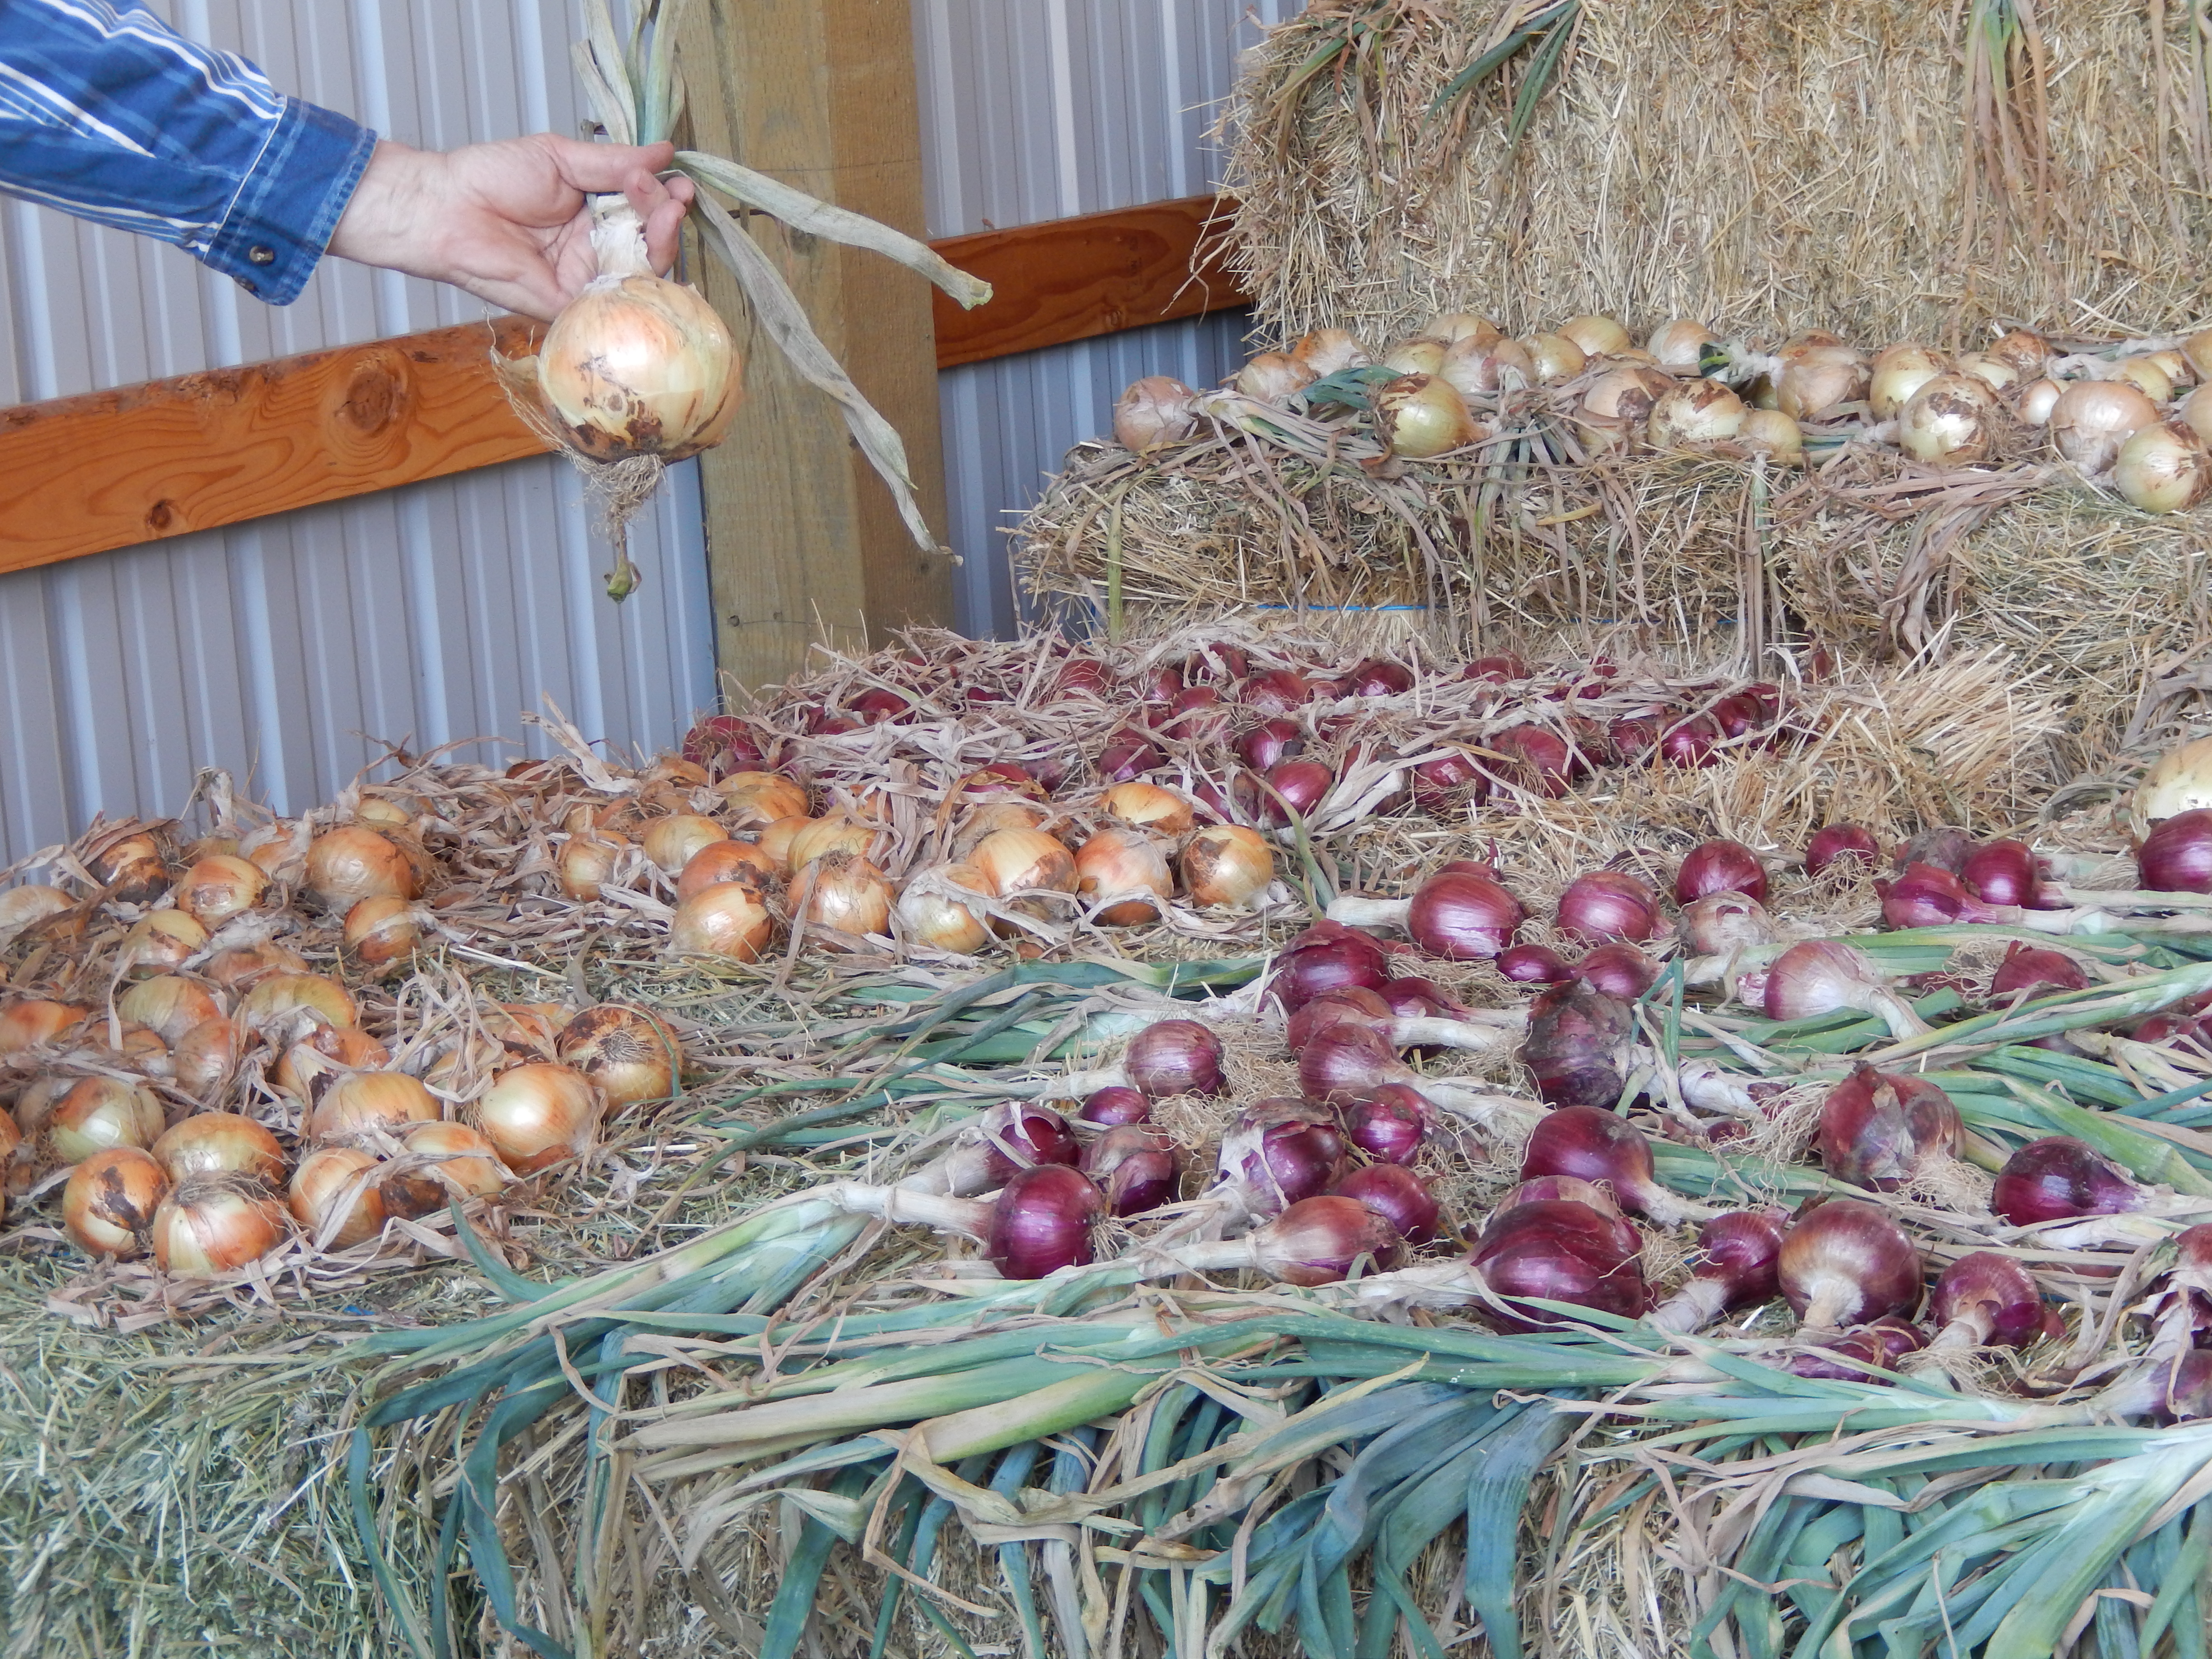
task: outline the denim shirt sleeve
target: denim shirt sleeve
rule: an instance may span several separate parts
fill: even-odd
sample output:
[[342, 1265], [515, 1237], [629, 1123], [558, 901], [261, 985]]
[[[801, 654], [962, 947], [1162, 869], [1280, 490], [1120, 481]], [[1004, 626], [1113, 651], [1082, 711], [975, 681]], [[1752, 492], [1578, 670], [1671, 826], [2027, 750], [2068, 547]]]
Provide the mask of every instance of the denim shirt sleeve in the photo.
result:
[[311, 275], [374, 149], [377, 135], [343, 116], [276, 91], [258, 69], [241, 58], [186, 41], [145, 10], [100, 0], [0, 0], [0, 191], [174, 244], [270, 304], [289, 304]]

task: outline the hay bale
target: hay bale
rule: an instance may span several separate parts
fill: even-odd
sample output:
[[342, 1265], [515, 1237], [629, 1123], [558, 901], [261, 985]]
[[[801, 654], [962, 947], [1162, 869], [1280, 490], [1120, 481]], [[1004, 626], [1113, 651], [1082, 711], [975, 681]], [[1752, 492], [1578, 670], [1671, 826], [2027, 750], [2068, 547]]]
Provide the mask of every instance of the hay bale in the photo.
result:
[[1531, 40], [1494, 76], [1437, 106], [1455, 77], [1542, 7], [1512, 0], [1333, 0], [1275, 29], [1254, 53], [1223, 125], [1231, 146], [1227, 185], [1239, 199], [1232, 255], [1267, 329], [1289, 338], [1326, 323], [1387, 339], [1440, 309], [1482, 311], [1516, 333], [1596, 311], [1646, 329], [1673, 315], [1765, 337], [1817, 325], [1869, 343], [1904, 337], [1972, 340], [1998, 314], [2063, 332], [2172, 329], [2204, 313], [2212, 162], [2201, 62], [2191, 59], [2189, 12], [2139, 0], [2055, 0], [2039, 8], [2039, 53], [2021, 36], [1972, 119], [1970, 94], [1991, 84], [1969, 36], [1985, 8], [1907, 0], [1582, 0], [1557, 77], [1538, 99], [1522, 143], [1508, 143], [1513, 112], [1546, 43]]

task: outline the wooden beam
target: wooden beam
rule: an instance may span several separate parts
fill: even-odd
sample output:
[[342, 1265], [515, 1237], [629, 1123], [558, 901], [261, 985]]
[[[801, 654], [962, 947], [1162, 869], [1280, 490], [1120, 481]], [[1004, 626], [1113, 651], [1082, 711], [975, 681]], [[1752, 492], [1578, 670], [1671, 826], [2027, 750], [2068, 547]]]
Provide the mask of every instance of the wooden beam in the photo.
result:
[[[538, 326], [512, 316], [487, 325], [468, 325], [0, 410], [0, 574], [142, 544], [541, 453], [544, 446], [516, 417], [487, 369], [493, 344], [507, 356], [533, 349]], [[994, 300], [970, 313], [935, 295], [935, 366], [955, 367], [1245, 303], [1232, 279], [1210, 263], [1193, 271], [1218, 208], [1215, 198], [1196, 198], [955, 238], [934, 243], [950, 259], [994, 283]], [[905, 307], [900, 328], [921, 328], [920, 281], [885, 268], [889, 283], [860, 279], [823, 324], [849, 344], [857, 315], [867, 338], [867, 304]], [[754, 342], [750, 374], [757, 412], [765, 393], [787, 415], [805, 407], [836, 428], [814, 392], [781, 384]], [[924, 476], [936, 475], [934, 396], [922, 399], [927, 430], [893, 413]], [[854, 371], [872, 396], [902, 378], [910, 400], [921, 370], [908, 361], [896, 376], [871, 359]], [[860, 502], [878, 502], [881, 487], [862, 471], [850, 494]], [[850, 608], [880, 623], [884, 612], [862, 586]], [[760, 539], [741, 511], [724, 544]], [[786, 253], [811, 262], [819, 251]], [[773, 623], [773, 599], [760, 612]]]
[[516, 419], [488, 366], [494, 344], [507, 354], [532, 349], [537, 325], [507, 317], [492, 325], [459, 327], [0, 410], [0, 572], [17, 570], [483, 467], [541, 452], [544, 446]]
[[1018, 228], [941, 240], [935, 246], [951, 263], [994, 284], [994, 301], [969, 313], [940, 293], [934, 295], [938, 366], [950, 368], [1243, 305], [1246, 298], [1220, 259], [1228, 210], [1221, 198], [1200, 196]]

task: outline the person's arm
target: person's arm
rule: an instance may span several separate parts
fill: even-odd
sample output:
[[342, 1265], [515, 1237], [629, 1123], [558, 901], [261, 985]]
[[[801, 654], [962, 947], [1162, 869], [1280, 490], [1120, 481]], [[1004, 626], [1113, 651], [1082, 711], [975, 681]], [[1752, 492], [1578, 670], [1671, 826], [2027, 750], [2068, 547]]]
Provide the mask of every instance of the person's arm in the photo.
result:
[[294, 301], [324, 252], [455, 283], [491, 301], [543, 317], [556, 312], [592, 276], [585, 192], [623, 191], [645, 219], [656, 270], [671, 264], [690, 185], [653, 176], [672, 159], [669, 146], [628, 149], [543, 135], [435, 154], [386, 142], [346, 117], [280, 93], [246, 59], [185, 40], [147, 12], [100, 0], [0, 0], [0, 191], [174, 244], [272, 305]]

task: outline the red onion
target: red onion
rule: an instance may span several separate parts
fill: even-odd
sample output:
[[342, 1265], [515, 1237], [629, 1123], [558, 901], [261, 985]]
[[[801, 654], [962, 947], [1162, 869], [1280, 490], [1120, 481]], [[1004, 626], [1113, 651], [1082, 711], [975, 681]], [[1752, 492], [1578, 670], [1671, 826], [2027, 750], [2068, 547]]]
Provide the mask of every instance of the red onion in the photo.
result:
[[1705, 715], [1696, 715], [1665, 728], [1657, 739], [1657, 751], [1666, 764], [1686, 768], [1701, 768], [1711, 764], [1721, 735], [1714, 722]]
[[2079, 1139], [2055, 1135], [2028, 1142], [2013, 1153], [1995, 1179], [1991, 1207], [2014, 1226], [2025, 1226], [2069, 1218], [2126, 1214], [2146, 1208], [2146, 1196], [2127, 1175]]
[[1310, 700], [1312, 688], [1305, 678], [1290, 669], [1257, 672], [1243, 679], [1238, 689], [1238, 699], [1247, 706], [1270, 715], [1285, 714]]
[[1233, 717], [1218, 691], [1210, 685], [1188, 687], [1175, 701], [1170, 715], [1161, 725], [1161, 729], [1182, 741], [1204, 747], [1216, 747], [1226, 741]]
[[1847, 860], [1863, 865], [1869, 871], [1879, 864], [1881, 854], [1880, 845], [1869, 831], [1855, 824], [1844, 823], [1826, 826], [1816, 832], [1808, 842], [1803, 861], [1808, 876], [1816, 878]]
[[2000, 839], [1980, 845], [1966, 858], [1959, 872], [1962, 884], [1977, 897], [1990, 904], [2028, 907], [2033, 905], [2037, 896], [2038, 874], [2035, 858], [2025, 843], [2011, 839]]
[[1644, 1312], [1650, 1297], [1635, 1249], [1624, 1250], [1615, 1223], [1584, 1204], [1556, 1200], [1524, 1203], [1494, 1212], [1474, 1246], [1471, 1260], [1482, 1284], [1504, 1307], [1486, 1310], [1490, 1322], [1507, 1330], [1534, 1331], [1559, 1328], [1565, 1316], [1522, 1300], [1534, 1297], [1633, 1318]]
[[842, 714], [830, 714], [826, 713], [809, 721], [809, 732], [814, 735], [842, 735], [863, 729], [860, 722], [854, 719]]
[[870, 688], [848, 699], [847, 709], [866, 724], [872, 725], [895, 720], [910, 712], [914, 706], [908, 699], [885, 688]]
[[1353, 1097], [1345, 1103], [1341, 1113], [1346, 1137], [1351, 1144], [1380, 1163], [1407, 1164], [1416, 1156], [1434, 1120], [1433, 1107], [1417, 1091], [1402, 1085], [1385, 1085], [1370, 1093]]
[[1300, 1089], [1309, 1099], [1338, 1102], [1371, 1093], [1386, 1084], [1399, 1083], [1418, 1085], [1417, 1074], [1404, 1064], [1389, 1037], [1373, 1027], [1340, 1022], [1314, 1035], [1297, 1053]]
[[1094, 1228], [1104, 1208], [1104, 1200], [1090, 1178], [1066, 1164], [1050, 1164], [1016, 1171], [996, 1196], [984, 1245], [985, 1255], [1006, 1279], [1036, 1279], [1067, 1267], [1088, 1265], [1094, 1258]]
[[1524, 914], [1519, 902], [1492, 878], [1460, 872], [1442, 872], [1423, 883], [1412, 897], [1405, 922], [1409, 935], [1425, 952], [1450, 960], [1486, 960], [1494, 957], [1511, 945]]
[[1626, 872], [1601, 868], [1577, 878], [1559, 896], [1558, 923], [1566, 933], [1586, 943], [1605, 943], [1615, 940], [1647, 941], [1659, 933], [1662, 921], [1656, 899], [1644, 882]]
[[1115, 678], [1105, 664], [1095, 659], [1081, 656], [1071, 656], [1060, 668], [1053, 684], [1053, 696], [1079, 696], [1104, 698], [1115, 690]]
[[1650, 1144], [1644, 1133], [1613, 1111], [1593, 1106], [1562, 1106], [1539, 1121], [1525, 1147], [1520, 1173], [1523, 1181], [1546, 1176], [1567, 1176], [1611, 1187], [1623, 1206], [1668, 1227], [1711, 1213], [1710, 1207], [1690, 1202], [1660, 1185], [1656, 1177]]
[[962, 1130], [949, 1151], [896, 1184], [908, 1191], [969, 1196], [1000, 1188], [1019, 1169], [1039, 1164], [1073, 1164], [1079, 1146], [1063, 1117], [1048, 1109], [1027, 1102], [1001, 1102]]
[[1335, 775], [1328, 766], [1317, 761], [1294, 760], [1280, 763], [1266, 771], [1266, 781], [1279, 801], [1270, 796], [1265, 808], [1272, 811], [1271, 822], [1282, 822], [1284, 806], [1303, 817], [1310, 816], [1322, 804], [1336, 783]]
[[1927, 1159], [1954, 1157], [1963, 1132], [1956, 1108], [1942, 1090], [1922, 1076], [1881, 1073], [1863, 1063], [1832, 1089], [1822, 1108], [1817, 1142], [1823, 1166], [1839, 1179], [1874, 1190], [1893, 1191], [1905, 1183]]
[[1146, 1124], [1125, 1122], [1109, 1128], [1085, 1148], [1078, 1167], [1103, 1189], [1109, 1212], [1123, 1218], [1150, 1211], [1176, 1199], [1179, 1183], [1180, 1161], [1175, 1142], [1164, 1133]]
[[1877, 1014], [1900, 1040], [1926, 1029], [1913, 1011], [1883, 982], [1870, 959], [1856, 949], [1838, 940], [1810, 940], [1790, 946], [1768, 964], [1762, 1005], [1770, 1019], [1796, 1021], [1843, 1010]]
[[1221, 1042], [1210, 1028], [1193, 1020], [1165, 1020], [1146, 1027], [1131, 1040], [1121, 1062], [1130, 1085], [1152, 1100], [1182, 1095], [1219, 1096], [1227, 1089]]
[[1925, 830], [1899, 845], [1893, 854], [1893, 868], [1902, 874], [1915, 864], [1925, 865], [1957, 876], [1978, 847], [1974, 838], [1963, 830], [1946, 827]]
[[2145, 1042], [2178, 1042], [2193, 1046], [2201, 1050], [2212, 1049], [2212, 1040], [2199, 1019], [2170, 1008], [2148, 1017], [2130, 1029], [2127, 1034], [2132, 1040]]
[[1379, 993], [1364, 987], [1340, 987], [1319, 994], [1287, 1018], [1285, 1033], [1285, 1044], [1292, 1053], [1301, 1052], [1313, 1038], [1331, 1026], [1346, 1023], [1385, 1026], [1397, 1017], [1388, 1002]]
[[1333, 1194], [1353, 1198], [1385, 1218], [1405, 1242], [1418, 1244], [1432, 1241], [1437, 1235], [1439, 1205], [1425, 1181], [1401, 1164], [1385, 1162], [1355, 1169], [1340, 1178], [1330, 1189]]
[[1510, 981], [1523, 983], [1558, 983], [1574, 978], [1574, 970], [1559, 953], [1545, 946], [1524, 943], [1510, 947], [1498, 954], [1494, 963], [1501, 975]]
[[1661, 1329], [1686, 1333], [1700, 1329], [1726, 1313], [1769, 1301], [1779, 1292], [1778, 1267], [1783, 1237], [1781, 1227], [1767, 1216], [1750, 1212], [1736, 1212], [1714, 1217], [1701, 1226], [1690, 1280], [1651, 1314], [1650, 1322]]
[[1466, 751], [1454, 750], [1415, 765], [1410, 769], [1409, 786], [1415, 804], [1422, 811], [1435, 816], [1443, 816], [1457, 805], [1479, 805], [1488, 794], [1491, 779]]
[[1751, 849], [1735, 841], [1712, 840], [1699, 845], [1683, 858], [1674, 881], [1674, 897], [1682, 905], [1718, 893], [1738, 893], [1762, 902], [1768, 892], [1768, 878], [1763, 864]]
[[1863, 1322], [1909, 1310], [1920, 1297], [1922, 1269], [1919, 1255], [1911, 1241], [1881, 1208], [1863, 1200], [1837, 1196], [1799, 1213], [1785, 1234], [1778, 1264], [1782, 1291], [1805, 1326], [1821, 1330]]
[[1934, 866], [1915, 862], [1893, 881], [1875, 884], [1881, 899], [1884, 921], [1889, 927], [1901, 928], [1946, 927], [1959, 923], [2003, 923], [2018, 920], [2016, 913], [1983, 902], [1969, 894], [1957, 877]]
[[1990, 996], [1993, 1001], [2008, 1000], [2014, 1003], [2045, 994], [2085, 989], [2091, 984], [2087, 974], [2073, 958], [2056, 950], [2027, 945], [2018, 941], [2012, 944], [1992, 976]]
[[1556, 732], [1541, 726], [1524, 723], [1486, 738], [1486, 746], [1507, 758], [1512, 764], [1518, 782], [1532, 793], [1547, 799], [1565, 796], [1577, 769], [1568, 744]]
[[1245, 1108], [1223, 1137], [1217, 1158], [1217, 1182], [1244, 1213], [1254, 1216], [1273, 1216], [1292, 1203], [1324, 1193], [1342, 1170], [1346, 1145], [1331, 1111], [1285, 1098], [1273, 1098]]
[[1124, 728], [1110, 738], [1099, 754], [1096, 768], [1101, 778], [1112, 783], [1132, 782], [1166, 764], [1165, 757], [1148, 739], [1137, 732]]
[[1865, 1381], [1870, 1370], [1895, 1370], [1903, 1355], [1928, 1346], [1926, 1334], [1909, 1322], [1890, 1315], [1824, 1343], [1820, 1352], [1798, 1353], [1791, 1358], [1788, 1369], [1796, 1376], [1825, 1380]]
[[963, 779], [959, 787], [962, 793], [981, 798], [1041, 799], [1047, 793], [1036, 776], [1029, 769], [1013, 762], [998, 761], [985, 763]]
[[1273, 1220], [1238, 1239], [1188, 1247], [1176, 1252], [1176, 1258], [1186, 1270], [1203, 1272], [1250, 1266], [1278, 1281], [1304, 1286], [1316, 1286], [1341, 1281], [1366, 1257], [1379, 1269], [1394, 1266], [1401, 1253], [1399, 1236], [1387, 1218], [1355, 1197], [1317, 1194], [1289, 1205]]
[[1716, 701], [1707, 714], [1724, 737], [1730, 738], [1742, 737], [1771, 718], [1759, 698], [1747, 692], [1738, 692]]
[[[1618, 1206], [1611, 1189], [1573, 1176], [1540, 1176], [1519, 1182], [1501, 1197], [1493, 1214], [1523, 1204], [1565, 1200], [1583, 1204], [1603, 1218], [1613, 1229], [1616, 1249], [1622, 1254], [1635, 1254], [1641, 1250], [1642, 1238]], [[1478, 1240], [1483, 1228], [1471, 1224], [1462, 1231], [1470, 1246]]]
[[1612, 721], [1607, 729], [1607, 743], [1621, 764], [1639, 765], [1651, 757], [1656, 750], [1661, 734], [1658, 720], [1650, 716], [1628, 716]]
[[1516, 1056], [1533, 1073], [1538, 1097], [1553, 1106], [1583, 1105], [1610, 1107], [1618, 1103], [1625, 1085], [1625, 1067], [1636, 1024], [1631, 1006], [1577, 979], [1540, 993], [1531, 1007], [1527, 1034]]
[[2203, 893], [2212, 892], [2212, 809], [2197, 808], [2178, 813], [2156, 823], [2144, 838], [2137, 853], [2140, 886], [2146, 890]]
[[1139, 701], [1145, 703], [1173, 706], [1184, 690], [1182, 678], [1178, 669], [1171, 665], [1159, 665], [1143, 672], [1139, 677], [1138, 688]]
[[1942, 1272], [1929, 1296], [1929, 1319], [1938, 1329], [1931, 1346], [1937, 1348], [1998, 1346], [2024, 1347], [2044, 1334], [2045, 1311], [2039, 1286], [2023, 1266], [2013, 1258], [1990, 1251], [1975, 1251], [1960, 1258]]
[[1620, 941], [1597, 947], [1587, 953], [1575, 969], [1576, 975], [1606, 994], [1626, 1001], [1634, 1001], [1649, 990], [1658, 976], [1657, 965], [1636, 945]]
[[1677, 919], [1676, 933], [1688, 951], [1700, 957], [1718, 957], [1775, 943], [1778, 935], [1771, 918], [1759, 902], [1736, 893], [1723, 891], [1686, 904]]
[[738, 715], [722, 714], [706, 717], [696, 722], [684, 739], [681, 757], [716, 771], [720, 775], [769, 769], [765, 757], [744, 720]]
[[1496, 860], [1497, 846], [1494, 840], [1492, 844], [1492, 860], [1455, 859], [1440, 865], [1433, 873], [1449, 873], [1474, 876], [1494, 881], [1501, 880]]
[[1267, 989], [1288, 1012], [1293, 1012], [1322, 991], [1342, 986], [1361, 986], [1374, 990], [1388, 979], [1388, 956], [1377, 941], [1356, 929], [1326, 919], [1313, 925], [1291, 941], [1274, 963]]
[[1079, 1113], [1079, 1121], [1106, 1127], [1148, 1122], [1151, 1116], [1151, 1103], [1140, 1091], [1124, 1085], [1109, 1085], [1088, 1095]]
[[1277, 718], [1266, 721], [1243, 734], [1236, 743], [1237, 752], [1252, 769], [1265, 773], [1283, 762], [1301, 757], [1305, 746], [1305, 732], [1292, 720]]
[[1500, 684], [1528, 679], [1530, 673], [1528, 665], [1518, 656], [1510, 653], [1482, 657], [1471, 661], [1462, 671], [1458, 678], [1462, 681], [1485, 681]]
[[[1597, 767], [1615, 764], [1620, 757], [1607, 727], [1586, 716], [1570, 714], [1565, 719], [1567, 734], [1574, 753], [1572, 769], [1577, 775]], [[1596, 687], [1582, 695], [1596, 695]]]
[[1414, 675], [1402, 665], [1370, 657], [1356, 665], [1346, 678], [1347, 691], [1352, 696], [1369, 697], [1398, 695], [1413, 690], [1416, 682]]
[[1377, 993], [1395, 1015], [1401, 1018], [1462, 1017], [1474, 1012], [1443, 988], [1424, 976], [1396, 976], [1384, 982]]
[[1243, 680], [1250, 671], [1246, 652], [1240, 647], [1227, 643], [1213, 643], [1203, 647], [1183, 662], [1183, 672], [1186, 680], [1204, 678], [1232, 681]]

